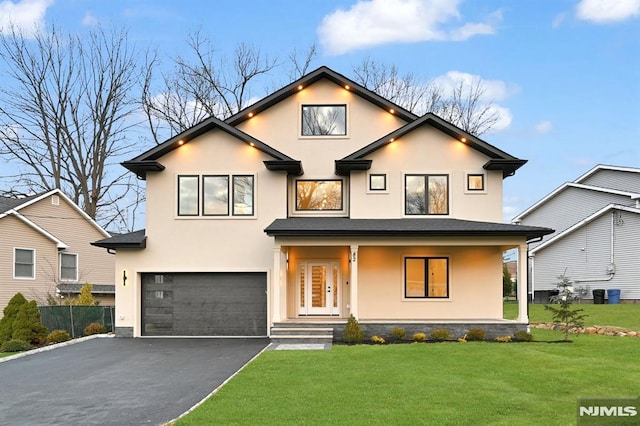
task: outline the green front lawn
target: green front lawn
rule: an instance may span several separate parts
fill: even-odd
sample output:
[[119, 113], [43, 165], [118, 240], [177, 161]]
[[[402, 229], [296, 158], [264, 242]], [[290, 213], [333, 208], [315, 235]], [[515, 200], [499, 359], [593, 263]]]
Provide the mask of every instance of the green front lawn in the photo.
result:
[[[638, 331], [640, 331], [640, 304], [615, 304], [611, 305], [605, 304], [600, 305], [588, 304], [575, 304], [572, 308], [584, 309], [584, 314], [589, 315], [585, 319], [585, 325], [615, 326], [627, 328]], [[543, 304], [529, 304], [529, 320], [532, 322], [552, 322], [552, 317], [550, 312], [545, 310]], [[504, 304], [503, 318], [508, 319], [516, 319], [518, 312], [518, 307], [517, 302], [509, 302]]]
[[[232, 424], [281, 425], [318, 424], [406, 425], [423, 424], [478, 424], [527, 425], [576, 424], [577, 398], [583, 396], [635, 396], [640, 377], [640, 364], [636, 361], [640, 348], [640, 338], [581, 335], [573, 338], [574, 343], [491, 343], [485, 342], [404, 344], [380, 346], [335, 346], [331, 351], [267, 351], [257, 358], [216, 394], [193, 412], [179, 421], [177, 425]], [[560, 340], [561, 333], [545, 330], [533, 330], [536, 340]]]

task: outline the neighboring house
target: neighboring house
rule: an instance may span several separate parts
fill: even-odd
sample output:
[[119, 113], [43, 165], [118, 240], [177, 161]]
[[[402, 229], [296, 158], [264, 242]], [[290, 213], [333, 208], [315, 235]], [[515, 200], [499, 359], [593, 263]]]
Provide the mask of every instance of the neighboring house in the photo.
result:
[[[262, 99], [223, 122], [212, 117], [123, 164], [147, 182], [147, 229], [95, 242], [97, 246], [116, 250], [116, 334], [122, 336], [205, 335], [271, 335], [312, 324], [329, 328], [339, 336], [349, 315], [356, 316], [368, 333], [388, 331], [393, 324], [423, 332], [442, 324], [452, 332], [462, 333], [469, 328], [485, 327], [488, 333], [511, 333], [528, 325], [526, 299], [520, 302], [518, 320], [503, 321], [502, 253], [515, 247], [525, 278], [527, 241], [548, 234], [551, 229], [502, 223], [502, 182], [526, 162], [509, 154], [431, 114], [418, 117], [324, 66]], [[525, 292], [527, 280], [519, 281]]]
[[27, 299], [33, 299], [40, 305], [47, 305], [47, 296], [63, 297], [72, 297], [78, 294], [81, 286], [87, 282], [92, 284], [95, 298], [105, 305], [114, 305], [114, 296], [113, 273], [115, 266], [115, 256], [91, 245], [92, 241], [110, 236], [103, 229], [58, 189], [44, 193], [17, 199], [0, 197], [0, 318], [4, 308], [8, 302], [17, 292], [21, 292]]
[[593, 289], [619, 289], [623, 300], [640, 300], [640, 168], [598, 165], [574, 181], [563, 185], [513, 219], [514, 223], [535, 226], [543, 223], [555, 229], [555, 233], [546, 236], [541, 241], [532, 243], [530, 253], [530, 290], [536, 301], [536, 294], [556, 288], [559, 276], [564, 274], [574, 281], [576, 290], [580, 290], [584, 298], [591, 299]]

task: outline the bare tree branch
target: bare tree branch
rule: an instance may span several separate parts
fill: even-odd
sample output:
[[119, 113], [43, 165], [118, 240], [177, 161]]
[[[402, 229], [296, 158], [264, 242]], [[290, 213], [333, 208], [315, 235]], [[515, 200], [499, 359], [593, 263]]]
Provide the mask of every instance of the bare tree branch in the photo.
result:
[[462, 81], [457, 82], [453, 88], [449, 89], [438, 86], [434, 81], [423, 83], [413, 72], [401, 75], [396, 65], [381, 64], [370, 58], [365, 58], [362, 62], [354, 67], [355, 81], [385, 98], [418, 115], [423, 115], [428, 112], [432, 112], [468, 132], [478, 136], [489, 131], [496, 125], [500, 118], [492, 100], [485, 100], [486, 89], [481, 79], [475, 78], [469, 86]]
[[111, 169], [115, 163], [129, 156], [133, 148], [127, 141], [136, 125], [134, 114], [139, 104], [137, 85], [143, 76], [151, 73], [140, 61], [140, 51], [127, 42], [128, 36], [124, 29], [95, 29], [86, 34], [63, 34], [54, 27], [37, 33], [32, 41], [14, 27], [0, 38], [0, 58], [7, 64], [8, 77], [0, 88], [0, 156], [20, 167], [22, 173], [12, 184], [17, 191], [38, 192], [59, 188], [73, 199], [90, 217], [110, 223], [114, 220], [106, 215], [107, 207], [127, 191], [124, 174], [113, 173]]

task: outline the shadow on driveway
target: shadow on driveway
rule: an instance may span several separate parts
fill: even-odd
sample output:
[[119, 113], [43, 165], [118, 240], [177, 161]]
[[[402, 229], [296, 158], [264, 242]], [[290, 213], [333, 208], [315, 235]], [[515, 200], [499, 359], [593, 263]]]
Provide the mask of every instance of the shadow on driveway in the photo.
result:
[[201, 400], [268, 345], [268, 339], [191, 339], [187, 338], [163, 339], [99, 338], [0, 363], [0, 424], [21, 425], [159, 425], [177, 417]]

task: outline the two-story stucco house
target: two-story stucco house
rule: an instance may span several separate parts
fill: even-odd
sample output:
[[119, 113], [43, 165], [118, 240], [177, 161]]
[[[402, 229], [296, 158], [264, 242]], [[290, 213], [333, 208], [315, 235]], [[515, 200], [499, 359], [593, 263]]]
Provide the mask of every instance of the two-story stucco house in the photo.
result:
[[[293, 328], [318, 323], [340, 333], [348, 317], [353, 314], [368, 332], [394, 324], [429, 332], [429, 327], [445, 324], [453, 331], [472, 327], [507, 332], [528, 326], [526, 300], [521, 301], [517, 321], [502, 320], [502, 251], [518, 248], [521, 276], [526, 277], [527, 241], [552, 232], [549, 228], [502, 224], [502, 182], [526, 162], [510, 155], [430, 113], [420, 118], [323, 66], [224, 121], [211, 118], [122, 164], [147, 182], [147, 229], [94, 243], [116, 251], [116, 333], [123, 336], [190, 335], [274, 336], [279, 327]], [[519, 283], [525, 295], [527, 283], [523, 278]]]
[[77, 295], [82, 285], [87, 282], [92, 283], [94, 297], [104, 305], [114, 305], [114, 278], [115, 256], [89, 244], [97, 239], [110, 236], [105, 231], [60, 190], [56, 189], [44, 193], [22, 198], [0, 197], [0, 315], [10, 299], [18, 292], [42, 305], [47, 304], [47, 296], [56, 296], [73, 297]]
[[594, 289], [620, 291], [620, 298], [624, 301], [640, 301], [640, 168], [605, 165], [597, 165], [572, 182], [565, 183], [514, 218], [515, 223], [534, 226], [543, 223], [555, 228], [555, 232], [530, 245], [530, 289], [536, 302], [546, 302], [548, 290], [554, 289], [560, 275], [565, 275], [571, 279], [584, 298], [591, 299]]

